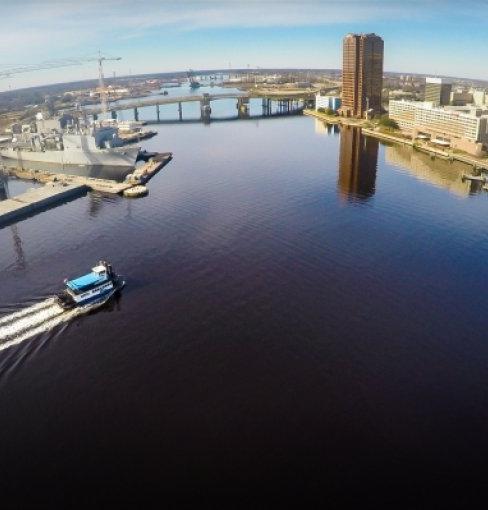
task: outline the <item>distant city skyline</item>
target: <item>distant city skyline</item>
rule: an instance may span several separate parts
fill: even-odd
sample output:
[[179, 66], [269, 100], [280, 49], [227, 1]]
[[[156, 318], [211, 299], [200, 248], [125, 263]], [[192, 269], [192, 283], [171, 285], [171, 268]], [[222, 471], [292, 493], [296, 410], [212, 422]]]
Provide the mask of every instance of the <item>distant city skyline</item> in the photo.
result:
[[[198, 0], [177, 2], [125, 0], [86, 0], [80, 3], [45, 0], [41, 4], [33, 0], [23, 0], [2, 6], [2, 50], [0, 66], [34, 64], [47, 60], [95, 55], [99, 48], [104, 53], [123, 57], [121, 61], [106, 63], [106, 76], [181, 71], [190, 68], [199, 69], [260, 68], [299, 68], [340, 69], [342, 65], [342, 38], [349, 32], [375, 32], [385, 40], [385, 72], [417, 73], [431, 75], [443, 75], [488, 80], [488, 68], [481, 63], [486, 36], [484, 22], [488, 17], [488, 1], [468, 0], [461, 5], [451, 0], [331, 0], [279, 1], [236, 0], [218, 1]], [[95, 78], [97, 74], [96, 62], [79, 66], [27, 73], [0, 79], [0, 90]]]

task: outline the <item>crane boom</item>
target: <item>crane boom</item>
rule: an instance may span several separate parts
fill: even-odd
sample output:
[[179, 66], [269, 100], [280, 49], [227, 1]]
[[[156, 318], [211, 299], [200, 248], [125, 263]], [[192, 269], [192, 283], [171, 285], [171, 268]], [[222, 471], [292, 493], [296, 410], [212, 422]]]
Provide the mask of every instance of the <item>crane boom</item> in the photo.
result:
[[38, 64], [31, 64], [12, 66], [0, 66], [0, 79], [14, 75], [42, 70], [46, 70], [81, 65], [87, 62], [98, 62], [100, 93], [102, 108], [104, 112], [107, 110], [107, 93], [104, 85], [103, 66], [103, 61], [117, 61], [121, 60], [121, 57], [111, 57], [103, 56], [100, 51], [98, 57], [87, 57], [75, 58], [57, 59], [45, 61]]
[[61, 67], [66, 67], [79, 65], [83, 63], [82, 59], [58, 59], [41, 62], [40, 64], [30, 64], [15, 66], [0, 66], [0, 78], [4, 78], [8, 77], [12, 75], [31, 72], [40, 70], [44, 70], [53, 69]]
[[53, 69], [81, 65], [87, 62], [98, 62], [99, 86], [100, 98], [103, 112], [107, 112], [107, 91], [104, 84], [103, 62], [108, 61], [117, 61], [121, 60], [121, 57], [112, 57], [104, 56], [99, 50], [98, 57], [91, 57], [71, 58], [50, 60], [42, 62], [38, 64], [29, 64], [17, 66], [0, 66], [0, 79], [9, 77], [13, 75], [31, 72], [35, 71]]

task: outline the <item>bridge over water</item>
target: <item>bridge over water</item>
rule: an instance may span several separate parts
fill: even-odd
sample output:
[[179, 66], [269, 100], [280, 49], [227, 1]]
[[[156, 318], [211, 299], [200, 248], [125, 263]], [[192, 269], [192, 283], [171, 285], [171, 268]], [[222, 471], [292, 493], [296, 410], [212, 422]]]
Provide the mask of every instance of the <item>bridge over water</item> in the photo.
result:
[[[118, 111], [133, 110], [135, 120], [139, 120], [139, 108], [155, 107], [156, 115], [156, 122], [163, 122], [160, 115], [160, 106], [178, 104], [178, 120], [183, 121], [183, 103], [197, 102], [200, 106], [200, 120], [207, 121], [211, 119], [211, 101], [236, 99], [237, 118], [250, 118], [249, 108], [250, 98], [257, 98], [262, 100], [262, 116], [272, 115], [274, 105], [279, 114], [294, 113], [301, 110], [313, 100], [315, 95], [314, 91], [307, 90], [305, 91], [263, 91], [218, 93], [214, 94], [206, 93], [198, 95], [175, 96], [171, 97], [162, 95], [148, 97], [109, 103], [108, 110], [115, 119]], [[101, 105], [83, 109], [87, 114], [96, 117], [103, 112]]]

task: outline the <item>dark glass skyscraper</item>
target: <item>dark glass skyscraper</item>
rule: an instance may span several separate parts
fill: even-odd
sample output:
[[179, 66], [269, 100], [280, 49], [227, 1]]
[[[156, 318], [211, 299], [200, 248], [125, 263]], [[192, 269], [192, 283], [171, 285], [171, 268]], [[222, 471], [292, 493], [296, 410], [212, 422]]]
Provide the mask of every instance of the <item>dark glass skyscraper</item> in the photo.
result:
[[343, 41], [343, 69], [342, 76], [343, 84], [341, 113], [346, 116], [365, 117], [368, 111], [372, 114], [381, 114], [381, 102], [383, 75], [383, 66], [384, 44], [383, 39], [375, 34], [348, 34]]

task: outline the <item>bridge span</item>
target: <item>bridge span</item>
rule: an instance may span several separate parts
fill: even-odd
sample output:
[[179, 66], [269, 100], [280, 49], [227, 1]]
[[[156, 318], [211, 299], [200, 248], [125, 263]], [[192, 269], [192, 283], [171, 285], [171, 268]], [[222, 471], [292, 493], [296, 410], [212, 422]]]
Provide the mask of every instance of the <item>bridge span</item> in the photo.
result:
[[[148, 107], [155, 107], [157, 122], [161, 122], [160, 113], [160, 106], [178, 104], [178, 120], [183, 121], [183, 103], [197, 102], [200, 104], [201, 120], [210, 120], [211, 112], [211, 102], [226, 99], [235, 99], [238, 117], [249, 118], [249, 107], [251, 98], [262, 98], [262, 115], [270, 115], [273, 110], [273, 103], [276, 103], [276, 110], [281, 113], [293, 113], [300, 109], [309, 106], [315, 95], [314, 91], [254, 91], [248, 92], [227, 92], [213, 94], [209, 93], [204, 93], [200, 95], [174, 96], [172, 97], [161, 95], [109, 103], [107, 108], [113, 118], [117, 117], [117, 111], [133, 110], [135, 120], [139, 120], [139, 108]], [[85, 113], [95, 118], [103, 112], [102, 105], [84, 108]]]
[[[113, 111], [130, 110], [136, 108], [151, 106], [158, 106], [191, 102], [201, 102], [205, 100], [212, 101], [222, 99], [237, 99], [243, 97], [250, 97], [245, 93], [220, 93], [218, 94], [188, 95], [186, 96], [175, 96], [171, 97], [160, 95], [152, 97], [139, 98], [131, 100], [126, 100], [122, 103], [117, 102], [109, 103], [108, 107], [108, 111]], [[92, 115], [96, 115], [102, 113], [102, 106], [97, 106], [84, 109], [87, 114]]]

